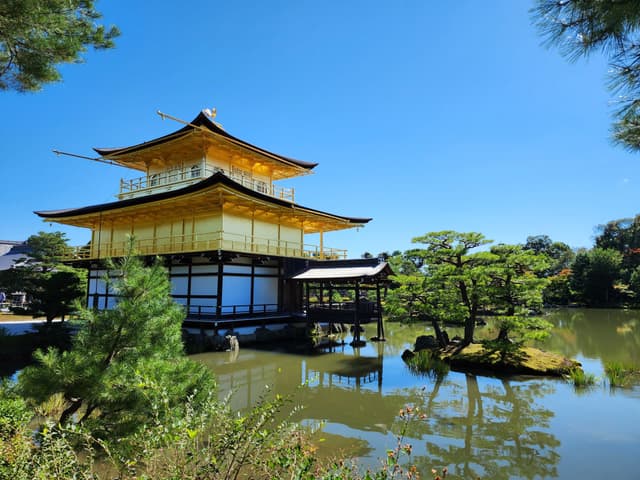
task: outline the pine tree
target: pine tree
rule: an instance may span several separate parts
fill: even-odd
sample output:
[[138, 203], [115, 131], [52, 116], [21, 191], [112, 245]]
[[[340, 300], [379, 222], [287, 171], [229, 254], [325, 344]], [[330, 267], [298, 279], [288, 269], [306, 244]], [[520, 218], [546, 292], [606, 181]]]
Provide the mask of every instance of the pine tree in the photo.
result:
[[558, 46], [562, 54], [572, 60], [600, 51], [609, 56], [610, 76], [610, 88], [619, 95], [618, 102], [617, 120], [612, 128], [615, 141], [632, 150], [640, 150], [640, 44], [637, 39], [640, 29], [640, 9], [638, 0], [536, 0], [536, 5], [532, 10], [534, 21], [548, 44]]
[[61, 80], [61, 75], [57, 68], [60, 63], [79, 63], [82, 59], [81, 55], [90, 45], [96, 49], [108, 49], [114, 47], [114, 40], [119, 34], [119, 30], [113, 26], [108, 29], [96, 23], [101, 16], [94, 6], [94, 0], [3, 0], [0, 4], [0, 90], [12, 89], [22, 92], [41, 90], [43, 84]]
[[26, 368], [19, 377], [20, 391], [26, 397], [41, 403], [59, 392], [64, 397], [64, 408], [58, 420], [62, 425], [73, 421], [87, 426], [95, 436], [114, 439], [133, 434], [145, 425], [164, 420], [158, 417], [157, 403], [164, 402], [162, 412], [179, 416], [183, 414], [186, 398], [192, 398], [191, 405], [198, 405], [198, 399], [205, 399], [214, 387], [212, 376], [205, 367], [190, 360], [184, 355], [181, 333], [184, 311], [170, 298], [170, 284], [165, 270], [158, 261], [146, 268], [139, 257], [128, 255], [116, 264], [108, 265], [112, 274], [119, 273], [115, 280], [106, 279], [110, 290], [119, 295], [114, 309], [97, 311], [82, 308], [80, 312], [80, 328], [73, 340], [72, 349], [66, 352], [50, 349], [46, 352], [38, 351], [36, 355], [37, 365]]

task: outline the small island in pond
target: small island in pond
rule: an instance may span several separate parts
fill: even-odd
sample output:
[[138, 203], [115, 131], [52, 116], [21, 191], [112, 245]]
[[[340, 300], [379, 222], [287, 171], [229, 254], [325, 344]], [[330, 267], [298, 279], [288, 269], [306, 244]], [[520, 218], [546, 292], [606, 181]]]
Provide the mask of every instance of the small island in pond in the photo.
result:
[[[426, 347], [412, 351], [406, 350], [402, 356], [403, 360], [412, 365], [418, 370], [429, 370], [433, 368], [433, 362], [443, 362], [452, 369], [462, 371], [485, 372], [493, 374], [533, 375], [546, 376], [569, 376], [572, 370], [581, 369], [581, 364], [576, 361], [555, 353], [544, 351], [534, 347], [522, 346], [506, 355], [481, 343], [473, 343], [466, 345], [452, 343], [444, 347], [438, 347], [432, 348]], [[426, 337], [418, 337], [416, 344], [419, 348], [421, 342], [420, 339]]]

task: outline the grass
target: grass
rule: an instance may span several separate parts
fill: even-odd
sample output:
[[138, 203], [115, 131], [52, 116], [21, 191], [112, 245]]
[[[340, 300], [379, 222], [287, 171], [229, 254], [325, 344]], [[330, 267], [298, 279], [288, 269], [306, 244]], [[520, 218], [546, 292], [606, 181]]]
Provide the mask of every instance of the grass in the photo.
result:
[[449, 365], [440, 359], [435, 353], [427, 349], [415, 352], [415, 354], [407, 360], [407, 364], [411, 372], [415, 373], [424, 374], [438, 378], [443, 377], [449, 372]]
[[596, 377], [594, 374], [585, 372], [582, 368], [577, 367], [573, 368], [569, 371], [568, 377], [572, 384], [577, 388], [585, 388], [594, 385], [596, 381]]
[[625, 365], [619, 362], [609, 362], [605, 364], [605, 374], [611, 387], [617, 387], [626, 388], [631, 386], [636, 381], [640, 380], [640, 369], [627, 365]]

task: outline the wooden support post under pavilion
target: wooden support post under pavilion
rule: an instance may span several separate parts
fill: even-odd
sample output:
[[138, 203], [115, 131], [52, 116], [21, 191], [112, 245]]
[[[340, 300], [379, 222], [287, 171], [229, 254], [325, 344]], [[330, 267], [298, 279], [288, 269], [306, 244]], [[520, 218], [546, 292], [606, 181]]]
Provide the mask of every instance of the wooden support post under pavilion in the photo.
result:
[[[382, 309], [378, 307], [377, 332], [377, 341], [385, 341], [384, 327], [382, 317]], [[377, 305], [381, 307], [381, 299], [380, 282], [376, 280], [376, 297]]]
[[360, 310], [360, 281], [356, 279], [355, 284], [355, 301], [353, 333], [353, 339], [350, 345], [356, 347], [366, 344], [361, 339]]

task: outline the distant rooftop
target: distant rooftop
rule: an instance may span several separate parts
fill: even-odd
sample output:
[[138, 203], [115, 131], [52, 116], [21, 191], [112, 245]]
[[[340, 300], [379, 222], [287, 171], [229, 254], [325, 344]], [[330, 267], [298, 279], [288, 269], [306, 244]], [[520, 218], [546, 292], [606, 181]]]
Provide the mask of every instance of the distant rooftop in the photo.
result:
[[15, 261], [25, 257], [29, 254], [30, 250], [25, 241], [0, 240], [0, 270], [5, 270], [13, 267]]

